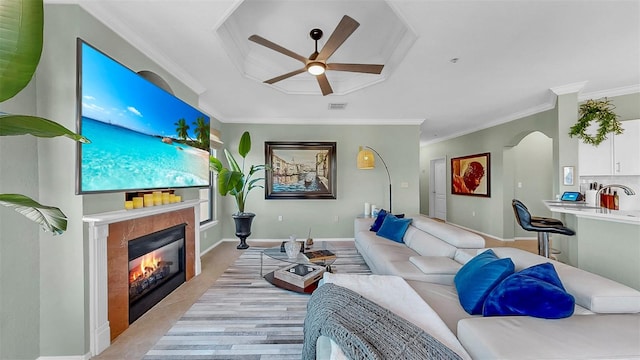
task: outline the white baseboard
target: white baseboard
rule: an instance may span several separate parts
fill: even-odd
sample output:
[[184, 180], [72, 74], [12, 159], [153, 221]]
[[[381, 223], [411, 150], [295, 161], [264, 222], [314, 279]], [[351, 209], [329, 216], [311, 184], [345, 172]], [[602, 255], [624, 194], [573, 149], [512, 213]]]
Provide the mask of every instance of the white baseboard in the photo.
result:
[[91, 359], [91, 357], [90, 353], [88, 353], [84, 355], [66, 356], [41, 356], [36, 359], [37, 360], [87, 360]]
[[219, 245], [224, 241], [225, 241], [223, 238], [222, 240], [215, 243], [203, 251], [201, 251], [200, 256], [202, 256], [206, 254], [207, 253], [212, 250]]

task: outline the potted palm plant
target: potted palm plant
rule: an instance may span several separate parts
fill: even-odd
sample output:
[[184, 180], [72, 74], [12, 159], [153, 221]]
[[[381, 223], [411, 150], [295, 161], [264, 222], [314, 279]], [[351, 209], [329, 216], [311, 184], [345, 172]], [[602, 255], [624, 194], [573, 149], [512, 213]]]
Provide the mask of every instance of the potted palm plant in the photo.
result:
[[[41, 57], [43, 38], [43, 0], [32, 0], [26, 1], [16, 0], [14, 1], [3, 1], [0, 8], [2, 16], [17, 21], [0, 21], [0, 43], [7, 44], [0, 53], [0, 102], [13, 98], [31, 81]], [[35, 116], [8, 114], [0, 112], [0, 136], [14, 136], [30, 134], [34, 136], [48, 138], [60, 136], [64, 136], [76, 141], [89, 142], [85, 137], [74, 133], [61, 125], [50, 120]], [[54, 235], [63, 233], [67, 226], [67, 219], [64, 213], [56, 207], [44, 205], [22, 194], [0, 194], [0, 205], [13, 208], [18, 212], [33, 221], [41, 225], [44, 230], [51, 231]]]
[[219, 159], [213, 156], [210, 157], [210, 169], [218, 174], [218, 187], [219, 193], [223, 196], [230, 195], [234, 197], [237, 205], [237, 212], [232, 214], [235, 224], [236, 231], [235, 235], [240, 239], [240, 243], [236, 249], [246, 249], [250, 246], [246, 243], [246, 239], [251, 233], [251, 223], [256, 214], [245, 211], [245, 206], [248, 194], [255, 188], [264, 188], [259, 182], [264, 180], [264, 177], [252, 178], [257, 172], [265, 169], [265, 165], [251, 165], [248, 172], [245, 174], [245, 163], [246, 157], [251, 149], [251, 140], [249, 132], [245, 131], [241, 137], [238, 149], [238, 153], [242, 158], [242, 166], [240, 166], [231, 153], [226, 149], [223, 150], [229, 167], [225, 167]]

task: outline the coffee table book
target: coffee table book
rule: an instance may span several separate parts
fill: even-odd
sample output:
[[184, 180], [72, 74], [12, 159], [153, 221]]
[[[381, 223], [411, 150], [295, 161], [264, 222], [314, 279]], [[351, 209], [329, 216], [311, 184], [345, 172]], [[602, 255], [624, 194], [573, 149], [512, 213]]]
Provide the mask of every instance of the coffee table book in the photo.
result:
[[274, 272], [274, 278], [288, 283], [301, 288], [305, 288], [310, 285], [318, 281], [322, 278], [324, 271], [323, 267], [305, 264], [293, 264], [280, 269], [279, 269]]
[[303, 254], [310, 262], [321, 261], [331, 260], [336, 258], [336, 255], [332, 252], [328, 250], [311, 250], [313, 251], [308, 251], [303, 253]]

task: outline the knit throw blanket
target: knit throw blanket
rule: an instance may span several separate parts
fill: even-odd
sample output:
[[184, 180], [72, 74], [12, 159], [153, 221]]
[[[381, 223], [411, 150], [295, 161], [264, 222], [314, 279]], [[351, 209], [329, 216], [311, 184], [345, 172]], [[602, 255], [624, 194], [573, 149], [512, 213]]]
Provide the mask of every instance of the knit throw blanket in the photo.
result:
[[316, 343], [319, 336], [323, 335], [328, 337], [338, 344], [346, 356], [352, 359], [410, 359], [420, 360], [429, 359], [462, 359], [457, 354], [417, 326], [349, 289], [330, 283], [326, 283], [313, 292], [307, 306], [307, 312], [304, 324], [304, 339], [302, 360], [314, 360], [316, 355]]

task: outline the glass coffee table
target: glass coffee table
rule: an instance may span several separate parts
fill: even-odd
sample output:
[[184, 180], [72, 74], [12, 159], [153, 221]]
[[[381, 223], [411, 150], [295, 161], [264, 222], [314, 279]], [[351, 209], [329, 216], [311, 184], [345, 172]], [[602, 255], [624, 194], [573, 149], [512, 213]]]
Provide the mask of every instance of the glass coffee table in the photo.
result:
[[[297, 292], [310, 294], [317, 288], [318, 282], [321, 276], [310, 284], [304, 287], [299, 286], [282, 280], [275, 277], [275, 272], [281, 268], [263, 274], [264, 261], [265, 257], [273, 259], [283, 263], [282, 268], [287, 268], [294, 264], [307, 265], [316, 268], [321, 267], [325, 271], [331, 272], [331, 265], [336, 261], [337, 256], [326, 259], [309, 261], [302, 252], [298, 253], [296, 257], [292, 258], [288, 257], [286, 253], [280, 246], [269, 248], [262, 251], [260, 259], [260, 276], [275, 286], [288, 290]], [[326, 242], [321, 242], [315, 244], [309, 248], [305, 248], [305, 252], [323, 250], [327, 250], [335, 254], [331, 245]]]

